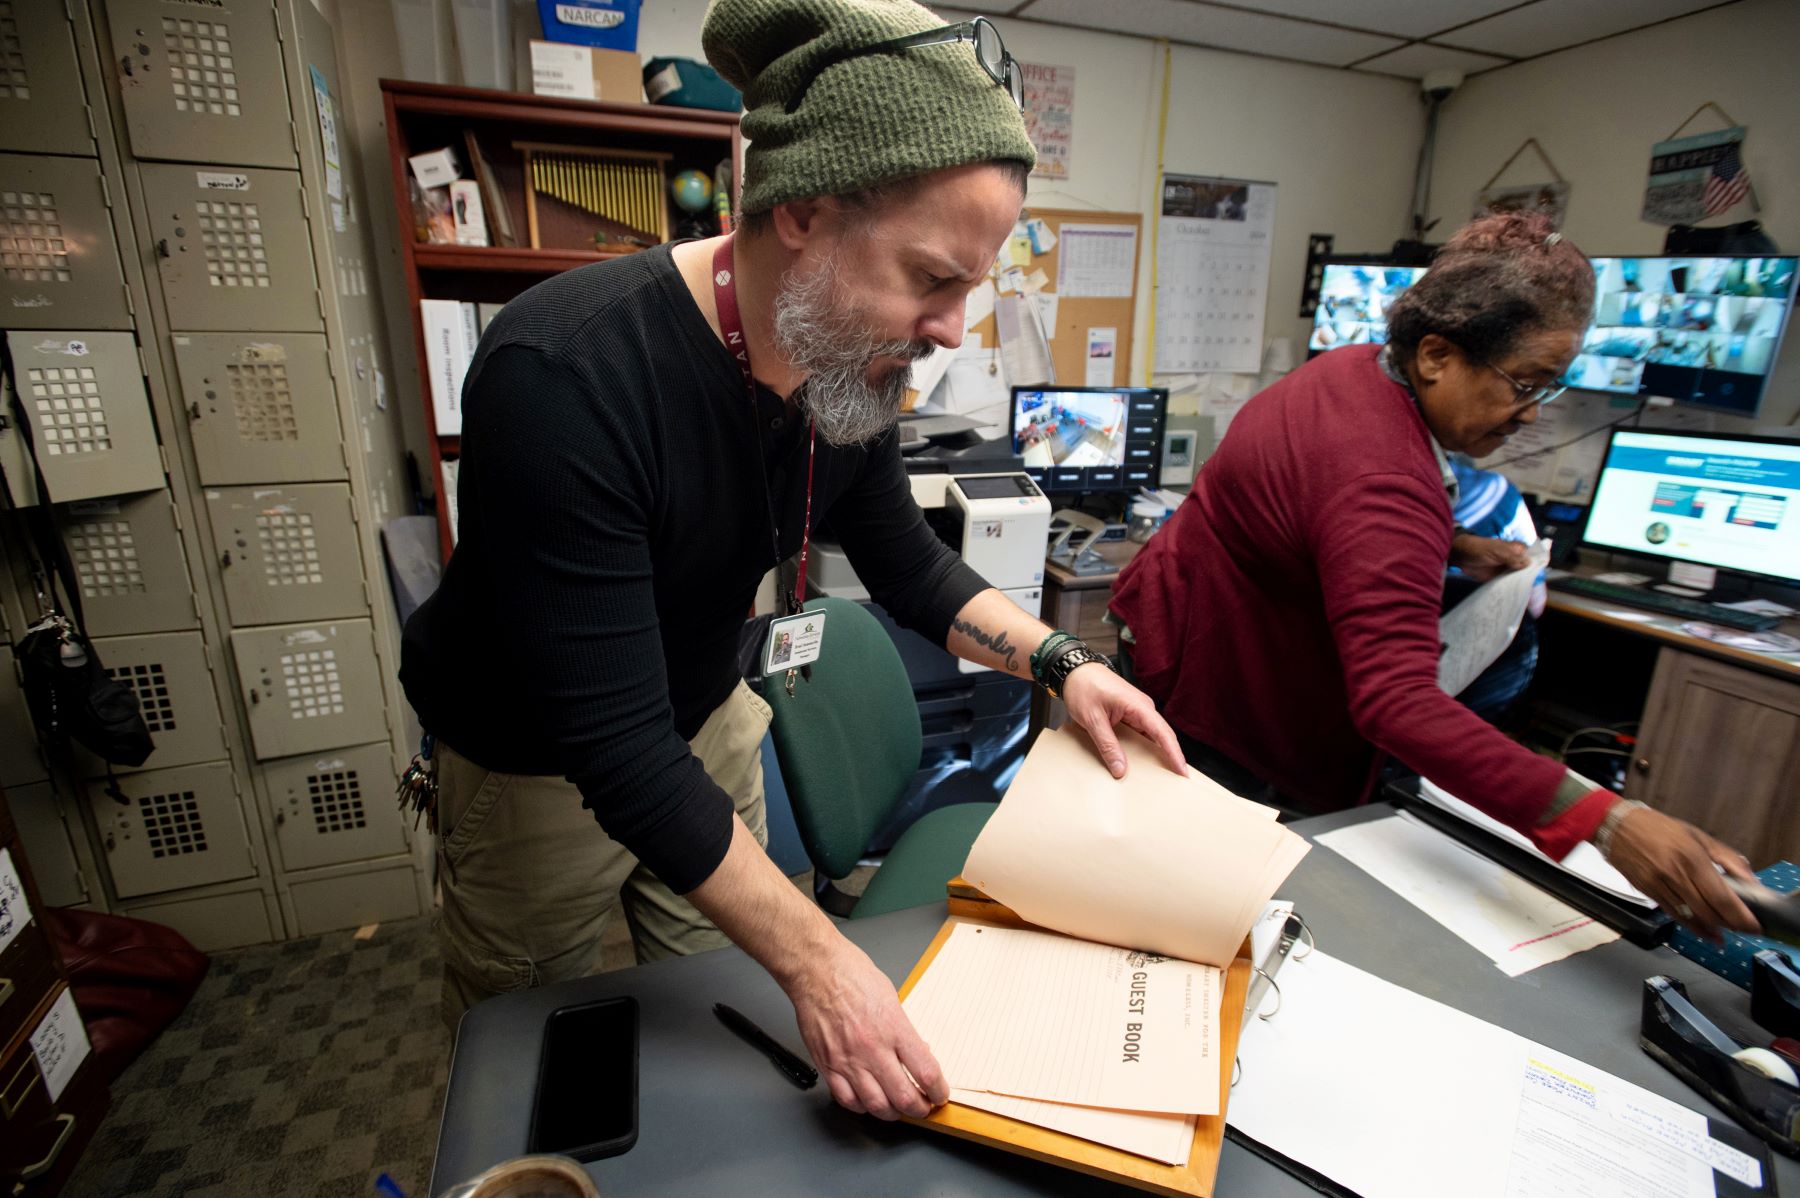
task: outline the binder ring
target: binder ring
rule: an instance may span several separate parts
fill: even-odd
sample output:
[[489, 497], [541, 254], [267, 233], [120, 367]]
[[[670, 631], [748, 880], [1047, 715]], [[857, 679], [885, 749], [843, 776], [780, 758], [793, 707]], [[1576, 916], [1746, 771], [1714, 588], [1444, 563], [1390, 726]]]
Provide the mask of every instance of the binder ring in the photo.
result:
[[1282, 996], [1280, 988], [1273, 976], [1265, 971], [1260, 967], [1254, 967], [1254, 973], [1262, 977], [1276, 995], [1277, 1001], [1275, 1008], [1267, 1012], [1257, 1011], [1257, 1017], [1261, 1020], [1266, 1021], [1273, 1018], [1281, 1010]]
[[1300, 921], [1301, 927], [1301, 939], [1306, 947], [1306, 952], [1296, 952], [1292, 954], [1292, 959], [1296, 961], [1304, 960], [1316, 947], [1316, 940], [1313, 932], [1302, 916], [1296, 914], [1291, 917]]

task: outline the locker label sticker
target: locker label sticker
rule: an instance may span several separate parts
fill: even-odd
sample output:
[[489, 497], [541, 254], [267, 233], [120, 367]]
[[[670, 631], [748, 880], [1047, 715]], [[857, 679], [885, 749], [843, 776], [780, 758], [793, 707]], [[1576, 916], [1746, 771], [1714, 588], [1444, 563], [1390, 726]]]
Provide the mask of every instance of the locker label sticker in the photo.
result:
[[120, 513], [122, 509], [120, 504], [116, 501], [106, 500], [92, 500], [69, 503], [68, 507], [74, 515], [115, 515]]
[[252, 342], [241, 347], [239, 357], [241, 362], [247, 363], [270, 362], [284, 362], [287, 358], [285, 345], [278, 343]]
[[249, 177], [242, 173], [196, 171], [197, 188], [206, 191], [224, 191], [247, 192], [252, 188]]
[[66, 356], [85, 357], [91, 352], [87, 342], [80, 340], [59, 341], [51, 339], [38, 341], [32, 348], [37, 352], [44, 354], [61, 354]]
[[32, 915], [21, 881], [12, 860], [9, 850], [0, 850], [0, 952], [8, 947], [17, 936], [22, 928], [31, 921]]
[[282, 639], [283, 645], [289, 647], [300, 644], [323, 644], [328, 642], [325, 635], [316, 629], [306, 629], [285, 635]]
[[72, 991], [66, 987], [42, 1022], [29, 1038], [51, 1102], [57, 1101], [83, 1060], [89, 1055], [90, 1045], [75, 1005]]

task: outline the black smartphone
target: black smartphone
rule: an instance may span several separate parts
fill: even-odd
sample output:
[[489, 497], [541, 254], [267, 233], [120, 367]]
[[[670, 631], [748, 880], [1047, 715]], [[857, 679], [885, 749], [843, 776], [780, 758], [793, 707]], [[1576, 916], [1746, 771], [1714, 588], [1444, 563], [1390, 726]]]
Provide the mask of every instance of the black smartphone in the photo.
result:
[[530, 1127], [529, 1152], [560, 1154], [585, 1163], [625, 1153], [635, 1144], [638, 1133], [638, 1005], [633, 997], [616, 997], [557, 1009], [546, 1019]]

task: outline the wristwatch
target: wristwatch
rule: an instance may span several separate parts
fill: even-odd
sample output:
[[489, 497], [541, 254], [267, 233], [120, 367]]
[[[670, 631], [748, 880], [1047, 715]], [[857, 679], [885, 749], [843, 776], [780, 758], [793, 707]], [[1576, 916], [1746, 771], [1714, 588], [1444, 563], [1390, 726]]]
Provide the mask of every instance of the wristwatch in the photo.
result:
[[1094, 651], [1084, 644], [1075, 642], [1059, 653], [1044, 666], [1044, 683], [1046, 691], [1053, 697], [1060, 698], [1068, 677], [1077, 667], [1089, 663], [1099, 663], [1111, 670], [1111, 665], [1106, 657]]

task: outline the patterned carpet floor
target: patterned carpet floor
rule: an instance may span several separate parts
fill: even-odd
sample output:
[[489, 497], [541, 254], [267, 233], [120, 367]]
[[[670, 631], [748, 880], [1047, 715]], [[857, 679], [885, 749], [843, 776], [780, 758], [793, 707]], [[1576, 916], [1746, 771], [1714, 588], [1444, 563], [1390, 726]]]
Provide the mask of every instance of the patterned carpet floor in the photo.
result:
[[[413, 1198], [426, 1198], [449, 1067], [451, 1036], [439, 1019], [441, 964], [429, 917], [379, 925], [372, 939], [358, 942], [349, 931], [213, 954], [211, 969], [190, 1006], [112, 1086], [113, 1106], [62, 1194], [71, 1198], [372, 1198], [376, 1176], [385, 1171]], [[635, 964], [626, 919], [614, 918], [604, 930], [601, 969], [610, 971]], [[844, 881], [846, 891], [859, 894], [874, 871], [863, 866]], [[811, 872], [790, 879], [810, 896]]]
[[64, 1193], [72, 1198], [129, 1198], [183, 1195], [192, 1198], [331, 1198], [372, 1195], [375, 1176], [385, 1169], [415, 1198], [425, 1195], [448, 1070], [450, 1037], [437, 1015], [441, 965], [427, 918], [380, 925], [370, 941], [355, 941], [349, 931], [215, 954], [210, 972], [187, 1010], [113, 1086], [114, 1103]]

